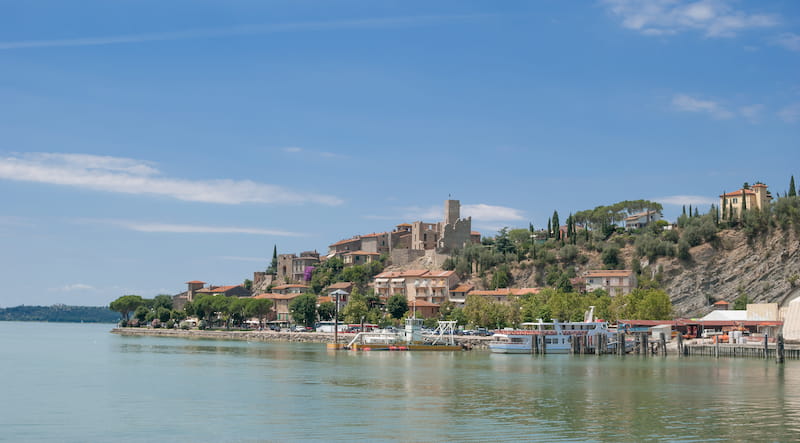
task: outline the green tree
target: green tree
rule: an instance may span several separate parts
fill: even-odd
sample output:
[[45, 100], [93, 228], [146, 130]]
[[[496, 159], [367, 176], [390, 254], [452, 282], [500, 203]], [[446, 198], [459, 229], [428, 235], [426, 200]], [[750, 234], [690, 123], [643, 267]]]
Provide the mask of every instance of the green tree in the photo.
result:
[[135, 318], [140, 321], [138, 322], [143, 322], [145, 321], [147, 316], [150, 312], [150, 309], [143, 305], [140, 305], [135, 309], [134, 314], [134, 318]]
[[559, 216], [557, 210], [553, 212], [552, 221], [552, 227], [556, 240], [560, 240], [561, 239], [560, 228], [560, 223]]
[[243, 282], [243, 287], [248, 291], [252, 291], [252, 289], [253, 281], [249, 279], [245, 279]]
[[389, 313], [393, 318], [398, 319], [402, 318], [409, 309], [406, 295], [400, 294], [393, 294], [387, 301], [387, 309]]
[[167, 322], [171, 317], [171, 310], [163, 306], [158, 306], [160, 307], [156, 308], [155, 315], [161, 322]]
[[346, 323], [361, 323], [362, 318], [366, 318], [369, 310], [365, 297], [354, 290], [347, 303], [342, 310], [341, 315]]
[[267, 269], [267, 273], [269, 274], [276, 275], [277, 273], [278, 267], [277, 246], [278, 245], [274, 245], [273, 251], [273, 255], [269, 268]]
[[792, 175], [790, 179], [789, 188], [787, 196], [790, 197], [796, 197], [797, 195], [795, 184], [794, 176]]
[[161, 307], [171, 310], [173, 307], [173, 300], [171, 295], [161, 294], [154, 297], [152, 305], [155, 310]]
[[317, 312], [320, 319], [324, 321], [333, 320], [335, 313], [335, 304], [331, 301], [320, 303], [320, 304], [317, 308]]
[[124, 295], [115, 300], [110, 303], [109, 308], [114, 311], [119, 312], [123, 320], [129, 320], [130, 313], [135, 311], [139, 306], [143, 305], [143, 300], [141, 296], [135, 295]]
[[246, 315], [250, 317], [257, 317], [262, 327], [268, 315], [272, 309], [273, 304], [272, 300], [266, 299], [253, 298], [247, 300]]
[[289, 304], [289, 310], [292, 316], [297, 323], [301, 323], [306, 326], [312, 326], [316, 320], [317, 316], [316, 304], [317, 300], [316, 296], [312, 294], [302, 294], [292, 300]]
[[620, 252], [619, 248], [612, 246], [608, 246], [602, 251], [601, 258], [604, 264], [607, 269], [614, 269], [620, 264], [619, 253]]
[[734, 302], [733, 307], [734, 310], [747, 310], [747, 305], [750, 301], [747, 295], [744, 291], [744, 289], [740, 287], [738, 292], [740, 293]]
[[492, 276], [491, 284], [490, 285], [492, 289], [503, 288], [507, 288], [511, 282], [511, 274], [509, 269], [506, 264], [502, 264], [497, 268]]

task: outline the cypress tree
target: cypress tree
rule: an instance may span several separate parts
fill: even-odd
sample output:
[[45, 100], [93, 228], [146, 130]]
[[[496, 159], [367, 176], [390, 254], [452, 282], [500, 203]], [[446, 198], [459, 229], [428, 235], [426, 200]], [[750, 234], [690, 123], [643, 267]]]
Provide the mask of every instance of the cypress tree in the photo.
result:
[[270, 267], [271, 271], [274, 274], [272, 275], [277, 274], [278, 261], [277, 254], [277, 246], [275, 245], [274, 244], [273, 255]]
[[689, 208], [688, 215], [691, 219], [692, 215], [692, 206], [690, 203]]
[[727, 203], [729, 203], [728, 208], [728, 213], [731, 221], [735, 219], [735, 215], [733, 211], [732, 200]]
[[686, 207], [684, 204], [682, 207], [682, 215], [685, 216], [686, 216]]
[[746, 192], [743, 188], [742, 193], [742, 199], [741, 210], [740, 215], [744, 216], [743, 215], [747, 208], [746, 201]]
[[727, 199], [725, 191], [723, 191], [723, 197], [721, 211], [721, 219], [726, 219], [728, 214], [727, 213]]
[[695, 207], [694, 210], [694, 217], [698, 217], [699, 216], [699, 212], [697, 207]]
[[790, 180], [789, 187], [788, 195], [789, 197], [793, 197], [797, 196], [797, 194], [795, 184], [794, 176], [792, 175]]
[[548, 218], [547, 231], [547, 238], [550, 238], [552, 230], [551, 225], [551, 220], [552, 219]]
[[561, 239], [560, 226], [560, 222], [557, 210], [555, 210], [552, 219], [552, 227], [554, 231], [555, 236], [556, 240]]

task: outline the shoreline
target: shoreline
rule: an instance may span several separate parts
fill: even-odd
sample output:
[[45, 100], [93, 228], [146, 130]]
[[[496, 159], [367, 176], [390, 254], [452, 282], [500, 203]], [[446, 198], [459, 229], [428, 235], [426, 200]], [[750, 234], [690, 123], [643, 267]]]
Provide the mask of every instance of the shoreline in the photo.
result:
[[[265, 331], [222, 331], [169, 329], [141, 328], [113, 328], [109, 333], [125, 336], [151, 336], [196, 339], [232, 340], [247, 341], [278, 342], [312, 343], [334, 343], [334, 334], [318, 332], [287, 332]], [[454, 340], [457, 345], [465, 345], [474, 350], [488, 350], [488, 343], [491, 337], [461, 336], [455, 335]], [[339, 333], [339, 343], [349, 343], [356, 334], [350, 333]]]

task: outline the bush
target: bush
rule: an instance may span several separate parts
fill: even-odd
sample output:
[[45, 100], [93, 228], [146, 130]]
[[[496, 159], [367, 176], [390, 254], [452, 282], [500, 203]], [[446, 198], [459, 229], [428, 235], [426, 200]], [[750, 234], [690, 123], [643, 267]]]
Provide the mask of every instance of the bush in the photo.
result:
[[678, 242], [677, 251], [677, 257], [682, 260], [688, 260], [692, 257], [689, 251], [690, 247], [689, 243], [683, 238]]
[[573, 245], [564, 245], [559, 252], [559, 258], [563, 261], [568, 263], [574, 261], [578, 255], [578, 248]]
[[601, 258], [605, 266], [609, 269], [615, 269], [619, 264], [619, 249], [615, 247], [611, 246], [605, 248], [602, 253]]
[[127, 327], [128, 325], [128, 321], [126, 319], [122, 319], [119, 323], [118, 326], [121, 327]]
[[173, 329], [174, 328], [176, 323], [175, 320], [171, 319], [166, 322], [166, 326], [165, 327], [169, 329]]
[[206, 320], [200, 320], [198, 323], [198, 329], [203, 330], [208, 328], [208, 324]]
[[184, 330], [189, 330], [191, 326], [189, 322], [187, 321], [182, 321], [180, 324], [180, 328]]

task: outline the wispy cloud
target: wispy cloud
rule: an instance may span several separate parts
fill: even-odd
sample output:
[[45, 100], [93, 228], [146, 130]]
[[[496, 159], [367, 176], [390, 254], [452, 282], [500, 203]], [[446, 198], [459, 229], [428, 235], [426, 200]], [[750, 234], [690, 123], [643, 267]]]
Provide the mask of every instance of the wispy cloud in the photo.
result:
[[679, 206], [684, 205], [709, 205], [718, 203], [718, 199], [711, 198], [706, 196], [686, 195], [675, 195], [673, 196], [669, 196], [651, 199], [662, 204]]
[[474, 14], [470, 15], [437, 15], [373, 18], [325, 21], [272, 24], [245, 24], [227, 27], [213, 28], [204, 28], [165, 32], [160, 32], [64, 39], [12, 41], [0, 42], [0, 50], [39, 48], [90, 46], [141, 43], [147, 42], [256, 35], [275, 33], [331, 31], [346, 29], [370, 29], [397, 28], [434, 25], [441, 23], [476, 20], [490, 15], [484, 14]]
[[704, 113], [708, 114], [717, 119], [727, 119], [733, 117], [733, 113], [715, 101], [698, 99], [684, 94], [678, 94], [672, 97], [672, 105], [674, 109], [685, 112]]
[[778, 111], [778, 116], [784, 121], [788, 123], [797, 123], [800, 119], [800, 103], [795, 103], [785, 107]]
[[314, 156], [318, 156], [324, 158], [338, 158], [343, 156], [332, 152], [320, 151], [298, 147], [285, 147], [281, 149], [286, 153], [293, 154], [302, 154], [307, 156], [311, 155]]
[[739, 113], [745, 118], [751, 122], [756, 123], [760, 121], [761, 114], [762, 114], [765, 108], [763, 104], [755, 104], [753, 105], [743, 106], [739, 108]]
[[77, 187], [101, 191], [143, 195], [154, 195], [196, 202], [227, 204], [258, 203], [273, 204], [314, 203], [328, 205], [340, 205], [342, 200], [334, 196], [301, 192], [275, 185], [259, 183], [248, 180], [238, 180], [222, 179], [201, 181], [162, 177], [151, 163], [134, 159], [80, 154], [34, 153], [0, 157], [0, 179]]
[[696, 1], [674, 0], [604, 0], [603, 2], [613, 14], [620, 18], [623, 27], [637, 31], [645, 35], [671, 35], [686, 31], [700, 31], [708, 37], [733, 37], [738, 32], [753, 28], [773, 27], [779, 23], [778, 17], [771, 14], [751, 14], [733, 8], [728, 0], [704, 0]]
[[91, 285], [86, 284], [82, 283], [75, 283], [73, 284], [69, 284], [59, 287], [53, 288], [49, 288], [49, 291], [54, 292], [67, 292], [82, 291], [86, 291], [95, 290], [96, 288]]
[[789, 50], [794, 51], [800, 51], [800, 35], [791, 32], [787, 32], [779, 35], [775, 40], [775, 44], [779, 45]]
[[520, 210], [508, 207], [483, 204], [477, 204], [473, 205], [462, 205], [462, 212], [464, 216], [470, 216], [476, 220], [485, 221], [516, 221], [525, 219]]
[[122, 228], [139, 232], [154, 233], [204, 234], [241, 234], [274, 236], [297, 237], [305, 236], [305, 234], [281, 230], [245, 227], [217, 226], [161, 223], [157, 222], [148, 222], [108, 219], [76, 219], [74, 222], [84, 224], [99, 224], [115, 226]]

